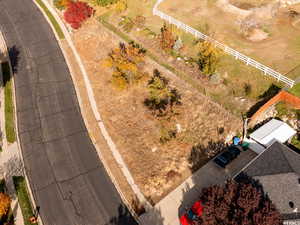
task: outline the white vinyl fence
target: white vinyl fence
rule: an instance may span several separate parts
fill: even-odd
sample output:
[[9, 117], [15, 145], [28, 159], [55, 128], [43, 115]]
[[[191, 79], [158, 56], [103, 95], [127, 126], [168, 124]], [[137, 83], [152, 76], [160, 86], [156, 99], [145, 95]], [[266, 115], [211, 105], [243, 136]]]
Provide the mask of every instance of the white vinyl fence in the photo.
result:
[[7, 60], [7, 49], [5, 41], [1, 32], [1, 29], [0, 31], [0, 62], [3, 61]]
[[290, 79], [274, 70], [248, 57], [229, 47], [200, 32], [197, 30], [172, 17], [158, 10], [157, 8], [160, 3], [164, 1], [165, 0], [158, 0], [155, 5], [153, 9], [153, 15], [157, 15], [158, 16], [169, 23], [174, 25], [179, 28], [180, 28], [196, 37], [212, 43], [217, 47], [221, 49], [225, 52], [244, 62], [248, 65], [250, 65], [262, 71], [265, 75], [269, 75], [275, 78], [279, 81], [283, 82], [289, 86], [289, 87], [293, 87], [295, 81], [291, 79]]

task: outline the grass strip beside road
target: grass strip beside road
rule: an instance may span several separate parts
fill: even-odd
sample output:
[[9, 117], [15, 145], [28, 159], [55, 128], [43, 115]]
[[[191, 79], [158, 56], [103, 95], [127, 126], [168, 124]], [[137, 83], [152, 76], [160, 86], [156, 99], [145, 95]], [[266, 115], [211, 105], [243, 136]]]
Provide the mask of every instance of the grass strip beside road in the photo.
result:
[[4, 100], [5, 106], [4, 104], [5, 118], [5, 126], [6, 138], [9, 143], [11, 143], [15, 142], [16, 138], [15, 128], [14, 113], [13, 95], [12, 84], [12, 80], [9, 63], [5, 62], [6, 63], [2, 63], [3, 80], [4, 88]]
[[49, 10], [42, 1], [43, 0], [35, 0], [40, 6], [44, 11], [48, 17], [55, 29], [57, 34], [58, 35], [60, 39], [64, 39], [65, 37], [63, 32], [61, 28], [60, 27], [60, 26], [54, 17]]
[[17, 195], [18, 199], [21, 209], [25, 225], [31, 225], [31, 222], [28, 220], [33, 216], [33, 212], [32, 205], [29, 198], [29, 194], [27, 188], [25, 178], [21, 176], [14, 176], [13, 179], [13, 181]]

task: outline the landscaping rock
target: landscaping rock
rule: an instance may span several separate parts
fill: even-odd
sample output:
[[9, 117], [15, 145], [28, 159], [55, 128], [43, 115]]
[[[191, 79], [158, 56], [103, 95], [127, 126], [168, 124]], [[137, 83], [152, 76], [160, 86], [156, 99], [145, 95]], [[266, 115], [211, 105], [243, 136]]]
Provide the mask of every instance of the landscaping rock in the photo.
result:
[[222, 80], [219, 74], [218, 73], [214, 73], [216, 74], [212, 74], [209, 78], [209, 81], [213, 84], [218, 84], [222, 83]]

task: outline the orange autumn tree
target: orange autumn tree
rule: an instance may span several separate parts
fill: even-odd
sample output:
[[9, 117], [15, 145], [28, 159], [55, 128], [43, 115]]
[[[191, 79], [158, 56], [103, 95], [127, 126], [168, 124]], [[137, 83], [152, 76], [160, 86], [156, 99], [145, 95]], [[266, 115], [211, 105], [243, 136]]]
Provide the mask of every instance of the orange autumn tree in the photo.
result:
[[3, 193], [0, 193], [0, 219], [8, 213], [10, 207], [11, 201], [10, 197], [7, 195]]
[[168, 27], [165, 23], [161, 29], [161, 33], [159, 37], [160, 39], [160, 45], [163, 50], [169, 50], [173, 48], [175, 44], [176, 40], [176, 39], [173, 35], [172, 31], [171, 31], [170, 27]]
[[124, 43], [120, 43], [118, 48], [112, 50], [104, 61], [104, 65], [113, 69], [112, 78], [112, 82], [117, 88], [121, 89], [125, 89], [125, 88], [138, 82], [144, 77], [148, 74], [143, 71], [145, 52], [145, 50], [138, 45], [131, 41], [127, 47]]

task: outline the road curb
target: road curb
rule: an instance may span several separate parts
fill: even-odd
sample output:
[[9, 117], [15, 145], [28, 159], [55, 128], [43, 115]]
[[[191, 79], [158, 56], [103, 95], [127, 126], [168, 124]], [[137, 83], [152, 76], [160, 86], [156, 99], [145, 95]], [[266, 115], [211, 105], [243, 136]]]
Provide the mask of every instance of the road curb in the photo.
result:
[[[46, 0], [42, 0], [43, 4], [47, 7], [56, 20], [65, 36], [65, 39], [70, 47], [75, 58], [79, 66], [84, 79], [84, 83], [92, 110], [99, 127], [102, 135], [107, 143], [109, 148], [113, 155], [118, 165], [130, 186], [138, 198], [140, 202], [145, 204], [146, 208], [152, 208], [151, 204], [148, 202], [142, 193], [139, 188], [135, 183], [133, 178], [122, 157], [116, 147], [105, 127], [98, 110], [93, 91], [92, 86], [84, 66], [78, 53], [69, 34], [68, 30], [65, 25], [61, 20], [56, 11]], [[96, 149], [97, 153], [107, 172], [120, 196], [132, 214], [138, 222], [138, 217], [134, 210], [122, 192], [120, 187], [114, 176], [109, 168], [107, 163], [102, 155], [99, 147], [96, 141], [91, 137], [90, 137]], [[34, 4], [38, 7], [50, 25], [54, 33], [58, 43], [62, 51], [70, 72], [72, 78], [80, 108], [83, 109], [82, 98], [81, 100], [80, 92], [76, 84], [76, 80], [74, 77], [74, 73], [71, 65], [69, 62], [68, 56], [61, 44], [61, 42], [56, 31], [48, 17], [43, 10], [38, 4], [35, 0], [33, 0]], [[85, 117], [81, 114], [87, 128], [90, 127]]]

